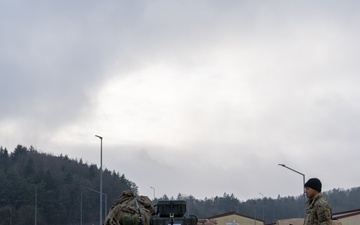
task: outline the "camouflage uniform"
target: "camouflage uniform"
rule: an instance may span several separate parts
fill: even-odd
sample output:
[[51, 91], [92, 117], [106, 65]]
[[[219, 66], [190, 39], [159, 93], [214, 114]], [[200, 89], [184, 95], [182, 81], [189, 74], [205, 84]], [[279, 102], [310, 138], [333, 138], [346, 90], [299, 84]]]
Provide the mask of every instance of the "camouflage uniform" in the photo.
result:
[[309, 199], [306, 204], [306, 214], [304, 222], [304, 225], [331, 225], [332, 223], [332, 211], [331, 207], [327, 201], [324, 197], [322, 193], [317, 194], [313, 199]]

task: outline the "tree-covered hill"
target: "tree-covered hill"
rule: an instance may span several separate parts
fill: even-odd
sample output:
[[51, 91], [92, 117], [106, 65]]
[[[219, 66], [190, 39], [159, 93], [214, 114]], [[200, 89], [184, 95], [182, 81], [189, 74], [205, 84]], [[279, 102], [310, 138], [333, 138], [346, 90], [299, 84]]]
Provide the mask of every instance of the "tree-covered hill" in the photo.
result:
[[[99, 199], [100, 169], [95, 165], [89, 165], [80, 160], [69, 159], [66, 155], [56, 156], [39, 152], [32, 147], [26, 147], [19, 145], [10, 153], [6, 148], [0, 147], [0, 225], [23, 225], [34, 224], [35, 219], [38, 225], [50, 224], [55, 225], [70, 225], [81, 224], [81, 217], [83, 225], [98, 224], [99, 220]], [[279, 197], [275, 199], [270, 198], [256, 199], [251, 199], [241, 202], [232, 194], [225, 194], [219, 197], [206, 198], [202, 200], [196, 199], [192, 196], [186, 196], [179, 193], [178, 196], [169, 198], [186, 200], [188, 213], [196, 215], [200, 218], [205, 218], [229, 212], [236, 212], [243, 215], [263, 220], [268, 224], [280, 219], [303, 217], [305, 212], [303, 195], [297, 196]], [[118, 172], [105, 169], [103, 173], [103, 181], [104, 205], [103, 209], [105, 218], [106, 210], [109, 210], [112, 204], [124, 190], [133, 190], [137, 192], [138, 188], [135, 183], [125, 178], [125, 174], [121, 176]], [[360, 209], [360, 187], [347, 190], [336, 189], [323, 193], [332, 206], [334, 213], [357, 209]], [[170, 199], [165, 195], [157, 200]]]
[[[79, 161], [70, 159], [65, 155], [56, 156], [40, 153], [32, 147], [28, 148], [20, 145], [18, 145], [11, 154], [5, 149], [0, 146], [0, 224], [10, 224], [14, 225], [21, 224], [33, 224], [35, 208], [37, 213], [37, 224], [80, 224], [81, 204], [82, 202], [83, 222], [89, 222], [98, 221], [99, 215], [99, 194], [95, 191], [99, 191], [100, 181], [100, 169], [95, 165], [88, 165], [83, 163], [81, 159]], [[116, 172], [105, 169], [103, 172], [103, 184], [104, 202], [107, 200], [107, 206], [102, 209], [110, 208], [115, 199], [125, 190], [131, 189], [137, 192], [137, 186], [122, 175]]]

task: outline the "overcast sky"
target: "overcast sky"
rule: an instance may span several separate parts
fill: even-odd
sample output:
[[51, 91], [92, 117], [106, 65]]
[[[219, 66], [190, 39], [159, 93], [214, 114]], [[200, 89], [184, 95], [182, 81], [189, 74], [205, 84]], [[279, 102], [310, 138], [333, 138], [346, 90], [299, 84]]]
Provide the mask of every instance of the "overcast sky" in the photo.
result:
[[153, 186], [157, 197], [164, 195], [176, 197], [180, 193], [202, 199], [233, 193], [241, 201], [253, 198], [302, 195], [302, 176], [277, 164], [282, 163], [304, 174], [306, 178], [317, 177], [323, 181], [323, 191], [341, 188], [347, 189], [360, 186], [360, 87], [360, 44], [360, 3], [356, 1], [237, 1], [194, 0], [176, 1], [4, 1], [0, 1], [0, 84], [0, 145], [11, 151], [19, 144], [56, 155], [65, 154], [74, 159], [81, 159], [86, 163], [100, 165], [100, 140], [93, 135], [103, 136], [103, 167], [123, 174], [138, 185], [140, 194], [153, 198]]

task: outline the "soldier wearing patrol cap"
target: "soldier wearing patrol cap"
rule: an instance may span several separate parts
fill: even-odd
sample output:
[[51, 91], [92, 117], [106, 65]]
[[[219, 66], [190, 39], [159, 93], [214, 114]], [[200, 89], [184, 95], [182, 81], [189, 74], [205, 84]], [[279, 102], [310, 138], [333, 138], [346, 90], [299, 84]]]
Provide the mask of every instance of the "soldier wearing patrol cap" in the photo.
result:
[[320, 180], [316, 178], [311, 178], [306, 182], [304, 186], [306, 195], [308, 199], [306, 203], [306, 215], [304, 221], [304, 225], [332, 225], [332, 210], [330, 205], [325, 198], [321, 192], [322, 184]]

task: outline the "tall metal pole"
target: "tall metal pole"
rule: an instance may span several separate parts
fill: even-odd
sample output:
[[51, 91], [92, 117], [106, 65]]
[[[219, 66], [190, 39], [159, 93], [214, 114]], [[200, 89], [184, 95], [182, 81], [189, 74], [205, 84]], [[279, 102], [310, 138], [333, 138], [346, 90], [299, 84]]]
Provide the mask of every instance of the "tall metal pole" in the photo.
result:
[[256, 213], [257, 209], [257, 201], [255, 198], [255, 214], [254, 225], [256, 225], [257, 215], [257, 211]]
[[[80, 208], [81, 214], [80, 212], [81, 216], [81, 225], [83, 224], [83, 218], [82, 213], [83, 215], [82, 210], [83, 212], [82, 207], [83, 209], [82, 205], [83, 207], [82, 200], [82, 195], [83, 191], [81, 191], [81, 210]], [[105, 196], [105, 218], [107, 214], [107, 194], [103, 193], [101, 194]], [[86, 187], [82, 188], [85, 189], [98, 193], [100, 193], [99, 191]]]
[[105, 197], [105, 218], [106, 218], [108, 213], [107, 210], [107, 195], [105, 194], [104, 193]]
[[153, 187], [149, 187], [153, 189], [153, 201], [155, 201], [155, 188]]
[[261, 193], [258, 194], [262, 195], [262, 219], [264, 222], [264, 195]]
[[96, 135], [94, 136], [99, 138], [101, 143], [100, 144], [100, 216], [99, 225], [102, 225], [102, 220], [103, 222], [102, 217], [102, 143], [103, 137], [99, 136], [100, 135]]
[[35, 219], [34, 224], [37, 225], [37, 184], [35, 187]]
[[291, 168], [286, 166], [287, 165], [282, 164], [278, 164], [278, 165], [288, 169], [303, 176], [303, 182], [302, 191], [304, 198], [304, 202], [306, 202], [306, 196], [304, 191], [305, 181], [305, 175], [302, 173]]
[[80, 207], [80, 225], [83, 225], [83, 219], [82, 212], [83, 214], [82, 209], [83, 208], [82, 201], [82, 190], [81, 192], [81, 200], [80, 204], [81, 202]]

